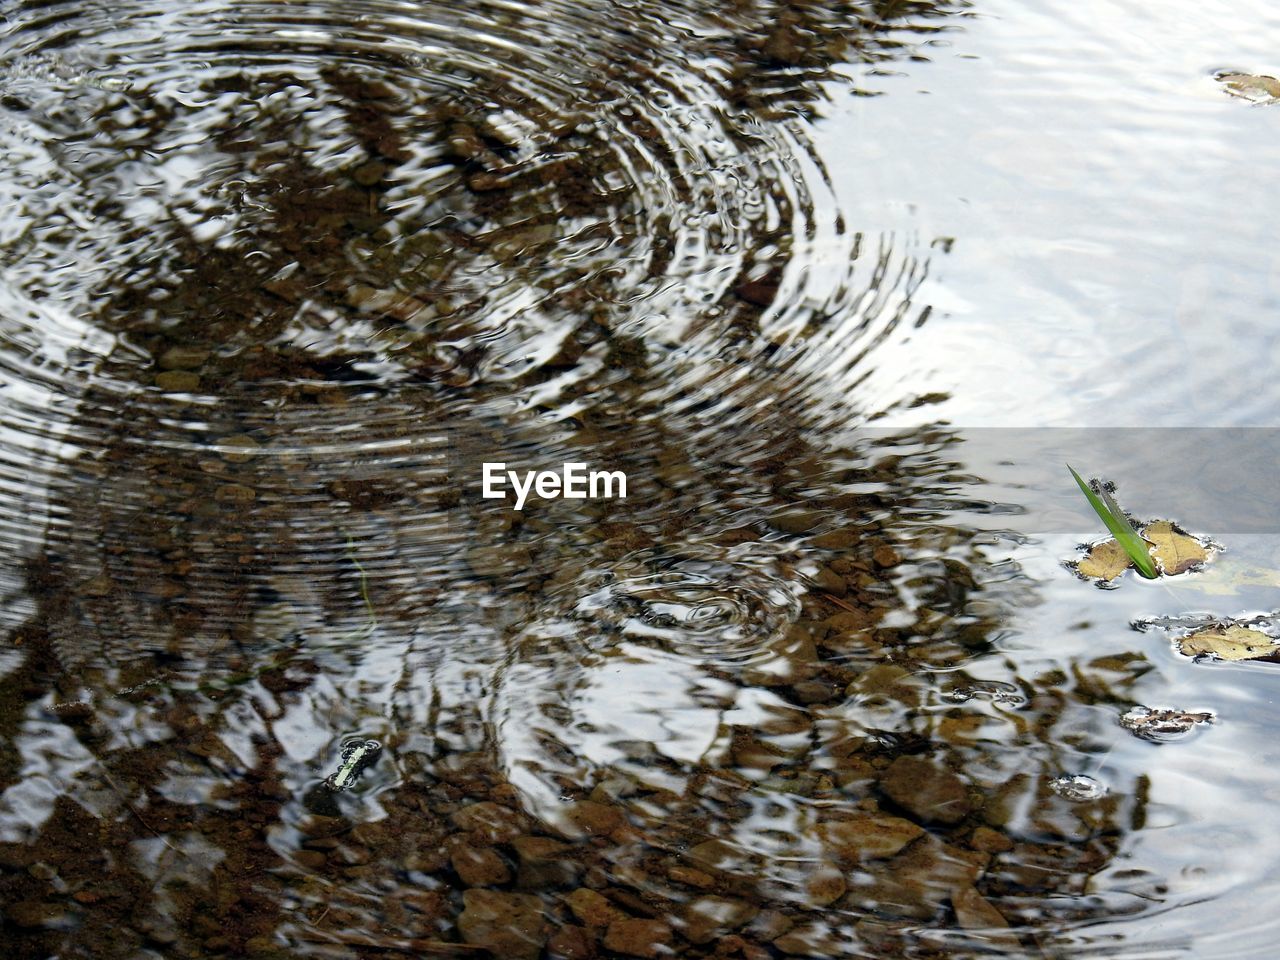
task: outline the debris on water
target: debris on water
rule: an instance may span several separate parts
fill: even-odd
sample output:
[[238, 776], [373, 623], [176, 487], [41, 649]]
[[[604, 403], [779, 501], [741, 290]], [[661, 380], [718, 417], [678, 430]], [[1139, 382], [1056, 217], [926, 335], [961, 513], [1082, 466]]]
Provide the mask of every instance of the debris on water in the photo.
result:
[[993, 703], [1016, 704], [1024, 704], [1027, 700], [1016, 685], [1002, 681], [989, 681], [977, 680], [944, 691], [941, 695], [942, 699], [951, 703], [963, 703], [975, 699], [987, 700]]
[[1181, 635], [1174, 637], [1174, 643], [1179, 652], [1187, 657], [1218, 659], [1229, 661], [1262, 660], [1280, 662], [1280, 639], [1276, 635], [1280, 615], [1270, 612], [1246, 617], [1222, 618], [1204, 614], [1189, 614], [1173, 617], [1151, 617], [1133, 621], [1133, 626], [1140, 631], [1156, 627]]
[[1174, 709], [1163, 709], [1137, 706], [1124, 713], [1120, 718], [1121, 725], [1143, 739], [1159, 742], [1184, 734], [1200, 723], [1213, 722], [1215, 718], [1214, 713], [1207, 711], [1192, 712]]
[[1197, 630], [1222, 624], [1224, 622], [1218, 617], [1211, 614], [1192, 613], [1175, 616], [1158, 616], [1139, 618], [1132, 621], [1133, 628], [1144, 632], [1152, 627], [1168, 630]]
[[354, 784], [365, 767], [374, 760], [382, 748], [378, 741], [371, 739], [358, 739], [345, 742], [342, 753], [342, 765], [324, 783], [335, 792], [343, 791]]
[[1280, 101], [1280, 79], [1264, 75], [1254, 75], [1231, 72], [1219, 72], [1215, 78], [1224, 85], [1225, 92], [1235, 97], [1257, 103], [1272, 103]]
[[1193, 657], [1209, 657], [1230, 661], [1252, 660], [1273, 658], [1280, 654], [1280, 641], [1256, 629], [1248, 628], [1236, 623], [1222, 623], [1200, 630], [1177, 639], [1176, 644], [1182, 654]]
[[1096, 800], [1105, 796], [1107, 789], [1102, 783], [1091, 777], [1079, 774], [1059, 776], [1050, 781], [1050, 787], [1058, 795], [1072, 802], [1083, 802]]
[[[1160, 573], [1165, 576], [1173, 576], [1201, 569], [1219, 547], [1210, 540], [1193, 536], [1169, 520], [1158, 520], [1145, 525], [1140, 531], [1142, 539], [1148, 542]], [[1075, 562], [1072, 566], [1081, 578], [1097, 580], [1105, 584], [1117, 578], [1134, 564], [1117, 540], [1111, 539], [1089, 546], [1086, 556]]]

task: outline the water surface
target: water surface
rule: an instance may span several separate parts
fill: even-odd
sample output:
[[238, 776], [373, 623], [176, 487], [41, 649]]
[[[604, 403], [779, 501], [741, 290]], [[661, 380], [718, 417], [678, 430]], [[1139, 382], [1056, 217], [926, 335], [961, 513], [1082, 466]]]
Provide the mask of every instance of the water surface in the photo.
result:
[[[1266, 320], [1277, 293], [1269, 170], [1280, 112], [1226, 96], [1216, 71], [1268, 72], [1277, 15], [1262, 5], [1178, 4], [1155, 15], [1134, 5], [869, 3], [852, 5], [245, 3], [13, 3], [0, 27], [0, 372], [4, 646], [0, 682], [0, 898], [13, 957], [327, 956], [680, 957], [1263, 956], [1276, 931], [1268, 916], [1272, 664], [1195, 664], [1130, 622], [1144, 615], [1271, 609], [1277, 542], [1266, 530], [1212, 530], [1229, 548], [1203, 575], [1100, 592], [1062, 568], [1094, 521], [1037, 520], [1054, 481], [1016, 471], [1081, 447], [1048, 427], [1272, 426]], [[534, 500], [521, 511], [478, 495], [481, 462], [529, 469], [579, 461], [628, 474], [626, 500]], [[1214, 711], [1216, 722], [1167, 743], [1136, 739], [1118, 721], [1133, 704]], [[1129, 503], [1157, 513], [1159, 482], [1107, 461]]]

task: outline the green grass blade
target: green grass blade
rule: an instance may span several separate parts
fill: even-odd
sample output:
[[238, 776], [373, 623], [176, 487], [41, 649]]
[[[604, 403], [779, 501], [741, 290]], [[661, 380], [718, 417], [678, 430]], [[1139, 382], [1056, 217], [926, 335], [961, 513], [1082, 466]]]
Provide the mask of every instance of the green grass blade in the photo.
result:
[[1073, 468], [1068, 464], [1068, 468], [1090, 504], [1111, 533], [1133, 562], [1141, 575], [1149, 579], [1157, 579], [1158, 572], [1149, 551], [1149, 544], [1142, 537], [1112, 497], [1104, 490], [1105, 504]]

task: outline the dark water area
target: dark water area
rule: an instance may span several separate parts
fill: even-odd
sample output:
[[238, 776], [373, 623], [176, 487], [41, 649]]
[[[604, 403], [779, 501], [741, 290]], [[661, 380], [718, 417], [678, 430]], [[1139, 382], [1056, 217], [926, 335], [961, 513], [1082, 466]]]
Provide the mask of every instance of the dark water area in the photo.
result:
[[[1276, 384], [1269, 372], [1280, 274], [1270, 170], [1280, 112], [1262, 86], [1220, 78], [1271, 72], [1280, 16], [1263, 5], [1178, 4], [1157, 14], [1124, 4], [546, 2], [7, 2], [0, 13], [0, 925], [5, 958], [658, 958], [1271, 957], [1276, 664], [1194, 661], [1137, 620], [1155, 615], [1237, 616], [1276, 609], [1280, 544], [1266, 509]], [[1126, 504], [1154, 515], [1201, 473], [1186, 452], [1160, 470], [1165, 429], [1237, 428], [1197, 447], [1235, 513], [1178, 499], [1176, 519], [1224, 546], [1203, 573], [1098, 591], [1063, 566], [1099, 530], [1059, 461], [1117, 479]], [[625, 475], [626, 496], [486, 498], [485, 463], [521, 472], [574, 464]], [[1194, 730], [1137, 736], [1121, 720], [1139, 706], [1210, 713]]]

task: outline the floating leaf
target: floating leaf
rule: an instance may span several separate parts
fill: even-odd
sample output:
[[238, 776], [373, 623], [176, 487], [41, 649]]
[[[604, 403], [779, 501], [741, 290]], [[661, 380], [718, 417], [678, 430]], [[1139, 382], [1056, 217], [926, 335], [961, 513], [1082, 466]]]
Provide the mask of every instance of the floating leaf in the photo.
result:
[[1069, 470], [1090, 504], [1141, 575], [1149, 579], [1156, 579], [1158, 572], [1150, 553], [1150, 546], [1143, 538], [1109, 493], [1104, 490], [1105, 503], [1069, 464]]
[[[1150, 544], [1150, 555], [1160, 574], [1172, 576], [1199, 569], [1211, 556], [1211, 546], [1188, 534], [1169, 520], [1157, 520], [1140, 529], [1141, 542]], [[1129, 550], [1116, 540], [1107, 540], [1091, 545], [1086, 556], [1073, 565], [1081, 577], [1110, 582], [1134, 565], [1134, 559]]]
[[1188, 656], [1212, 656], [1222, 660], [1235, 661], [1250, 660], [1280, 654], [1280, 643], [1271, 637], [1259, 631], [1232, 624], [1213, 626], [1181, 638], [1177, 642], [1180, 652]]
[[1209, 550], [1198, 540], [1182, 531], [1169, 521], [1161, 520], [1147, 525], [1142, 532], [1143, 537], [1154, 545], [1153, 553], [1163, 573], [1167, 575], [1177, 575], [1200, 566], [1209, 558]]
[[1091, 546], [1086, 556], [1074, 565], [1081, 576], [1108, 581], [1113, 580], [1131, 567], [1132, 563], [1127, 553], [1115, 540], [1108, 540]]
[[1217, 75], [1216, 79], [1223, 84], [1226, 92], [1236, 97], [1254, 102], [1274, 102], [1280, 99], [1280, 80], [1267, 75], [1251, 75], [1239, 73], [1223, 73]]

